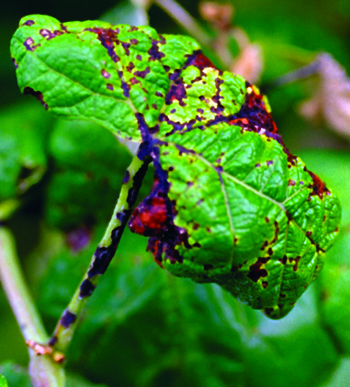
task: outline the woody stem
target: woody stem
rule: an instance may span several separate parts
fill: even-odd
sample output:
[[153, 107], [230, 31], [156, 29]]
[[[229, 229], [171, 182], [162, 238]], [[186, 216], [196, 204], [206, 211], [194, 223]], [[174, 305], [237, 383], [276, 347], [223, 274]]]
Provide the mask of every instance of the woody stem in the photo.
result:
[[99, 280], [100, 276], [104, 274], [116, 251], [135, 202], [144, 177], [147, 171], [151, 159], [147, 158], [142, 160], [136, 155], [129, 166], [125, 175], [119, 197], [112, 216], [101, 241], [96, 249], [91, 262], [80, 284], [58, 322], [53, 335], [49, 342], [49, 346], [53, 347], [58, 350], [64, 352], [67, 348], [71, 340], [82, 312], [89, 298], [96, 287]]

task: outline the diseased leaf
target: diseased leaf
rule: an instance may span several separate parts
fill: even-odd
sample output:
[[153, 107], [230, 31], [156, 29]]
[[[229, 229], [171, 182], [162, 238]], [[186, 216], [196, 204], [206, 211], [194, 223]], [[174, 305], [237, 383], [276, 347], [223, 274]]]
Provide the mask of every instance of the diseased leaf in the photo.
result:
[[197, 43], [188, 37], [158, 34], [150, 27], [115, 26], [97, 21], [61, 23], [50, 17], [37, 15], [24, 18], [12, 41], [12, 53], [21, 90], [38, 98], [48, 110], [64, 118], [92, 120], [123, 137], [142, 142], [138, 157], [151, 156], [155, 168], [154, 185], [150, 194], [136, 209], [129, 223], [131, 231], [150, 237], [148, 247], [159, 264], [177, 276], [188, 277], [197, 282], [213, 282], [222, 286], [240, 300], [256, 309], [264, 309], [268, 317], [279, 318], [287, 314], [323, 266], [324, 254], [332, 244], [336, 235], [340, 218], [340, 205], [338, 200], [318, 177], [307, 169], [301, 159], [291, 154], [284, 144], [271, 117], [267, 101], [258, 90], [240, 76], [218, 70], [201, 52]]

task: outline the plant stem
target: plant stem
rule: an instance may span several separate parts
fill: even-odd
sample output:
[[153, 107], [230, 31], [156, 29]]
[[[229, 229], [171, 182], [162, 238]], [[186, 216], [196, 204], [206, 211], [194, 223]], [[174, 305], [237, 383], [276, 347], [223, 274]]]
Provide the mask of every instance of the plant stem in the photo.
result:
[[23, 336], [26, 341], [31, 339], [40, 342], [44, 342], [48, 337], [41, 320], [34, 306], [34, 304], [26, 284], [16, 255], [14, 241], [10, 231], [4, 227], [0, 227], [0, 277], [3, 287], [20, 328]]
[[210, 45], [212, 39], [209, 36], [201, 27], [191, 15], [174, 0], [153, 0], [159, 6], [192, 36], [200, 43], [205, 46]]
[[[25, 341], [45, 342], [48, 340], [48, 336], [44, 328], [40, 317], [36, 309], [19, 264], [15, 249], [15, 244], [11, 232], [6, 228], [0, 225], [0, 279], [4, 290], [8, 299]], [[37, 357], [35, 352], [29, 347], [30, 361], [30, 373], [34, 387], [65, 387], [65, 377], [63, 369], [53, 362], [52, 358]]]
[[133, 159], [126, 173], [118, 200], [112, 216], [104, 235], [94, 254], [90, 265], [80, 285], [74, 294], [68, 306], [63, 313], [56, 327], [53, 335], [48, 345], [60, 351], [65, 352], [71, 340], [82, 312], [87, 302], [97, 285], [100, 276], [105, 273], [116, 251], [124, 229], [131, 214], [132, 208], [135, 202], [144, 177], [147, 171], [151, 159], [140, 160], [137, 155]]

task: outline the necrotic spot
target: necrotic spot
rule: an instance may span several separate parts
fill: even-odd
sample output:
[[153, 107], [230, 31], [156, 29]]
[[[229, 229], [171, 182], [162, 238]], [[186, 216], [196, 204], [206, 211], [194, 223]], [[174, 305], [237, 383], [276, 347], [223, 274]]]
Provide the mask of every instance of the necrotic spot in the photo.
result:
[[61, 318], [60, 323], [63, 327], [68, 328], [69, 328], [69, 326], [75, 322], [77, 317], [75, 313], [70, 312], [69, 310], [66, 310]]
[[38, 99], [42, 105], [43, 105], [46, 110], [48, 110], [48, 106], [44, 101], [42, 92], [33, 90], [31, 87], [25, 87], [23, 90], [23, 94], [26, 95], [31, 95]]
[[85, 279], [81, 284], [80, 286], [80, 290], [79, 297], [82, 298], [86, 297], [91, 296], [95, 288], [95, 286], [89, 279]]

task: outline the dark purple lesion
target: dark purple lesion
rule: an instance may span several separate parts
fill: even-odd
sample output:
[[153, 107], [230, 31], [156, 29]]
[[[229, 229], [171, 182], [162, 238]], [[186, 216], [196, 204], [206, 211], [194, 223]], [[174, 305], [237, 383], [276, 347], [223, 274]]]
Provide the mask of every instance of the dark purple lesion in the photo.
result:
[[35, 45], [34, 42], [34, 40], [30, 37], [28, 37], [23, 44], [27, 51], [36, 51], [34, 50], [42, 45], [39, 43]]
[[312, 192], [311, 192], [308, 200], [310, 200], [312, 195], [313, 196], [317, 195], [322, 200], [324, 195], [331, 195], [331, 194], [329, 190], [326, 186], [324, 182], [316, 175], [305, 167], [304, 166], [304, 170], [309, 174], [312, 179], [312, 185], [310, 185], [310, 188], [312, 188]]
[[51, 31], [47, 29], [40, 29], [39, 31], [40, 35], [48, 41], [56, 37], [64, 34], [68, 32], [67, 29], [63, 30], [57, 30]]
[[[106, 271], [117, 250], [118, 246], [126, 225], [131, 213], [131, 209], [135, 203], [145, 175], [147, 171], [151, 159], [146, 159], [144, 163], [134, 176], [133, 179], [132, 185], [129, 189], [126, 201], [129, 207], [123, 210], [123, 211], [116, 214], [117, 218], [120, 222], [120, 225], [114, 228], [111, 233], [111, 243], [107, 246], [98, 246], [94, 254], [93, 261], [87, 274], [87, 278], [83, 281], [84, 286], [89, 290], [88, 286], [90, 282], [92, 284], [91, 280], [98, 275], [103, 275]], [[122, 184], [127, 184], [130, 180], [130, 174], [128, 170]], [[92, 294], [88, 292], [81, 291], [81, 297], [86, 297]], [[84, 284], [85, 281], [89, 281], [89, 282]]]
[[47, 111], [48, 109], [48, 107], [47, 102], [46, 104], [43, 97], [43, 93], [39, 91], [36, 91], [30, 87], [25, 87], [23, 90], [23, 94], [26, 95], [31, 95], [33, 96], [40, 101], [40, 102], [44, 107]]
[[33, 20], [29, 20], [25, 21], [22, 25], [22, 26], [26, 25], [27, 26], [31, 26], [35, 24], [35, 21]]
[[65, 310], [60, 320], [60, 325], [67, 329], [68, 328], [76, 321], [77, 317], [77, 315], [68, 310]]
[[79, 290], [80, 290], [79, 294], [79, 298], [83, 298], [91, 296], [96, 286], [88, 279], [84, 279], [81, 284]]
[[165, 99], [165, 103], [168, 105], [172, 104], [174, 101], [178, 101], [179, 105], [182, 106], [186, 106], [186, 104], [184, 101], [185, 98], [187, 98], [187, 95], [185, 87], [182, 81], [182, 79], [178, 79], [172, 84], [168, 93]]
[[105, 70], [106, 69], [101, 69], [101, 74], [104, 78], [109, 79], [111, 76], [112, 75]]
[[88, 28], [84, 30], [92, 32], [96, 34], [97, 34], [97, 39], [101, 42], [102, 46], [106, 48], [108, 53], [108, 54], [112, 60], [112, 61], [116, 63], [120, 61], [120, 57], [116, 54], [115, 49], [115, 44], [119, 44], [120, 42], [118, 39], [118, 34], [119, 30], [114, 30], [111, 28], [99, 28], [96, 27], [92, 28]]
[[18, 65], [16, 61], [15, 62], [15, 58], [11, 58], [12, 61], [15, 67], [16, 70], [18, 67]]
[[144, 70], [140, 71], [134, 71], [133, 74], [134, 75], [141, 78], [145, 78], [147, 74], [151, 73], [150, 72], [150, 68], [148, 65]]
[[149, 57], [148, 61], [159, 61], [166, 56], [165, 55], [165, 54], [159, 50], [159, 45], [164, 45], [166, 42], [165, 38], [163, 36], [159, 35], [160, 40], [156, 40], [152, 39], [151, 46], [151, 47], [148, 51]]

